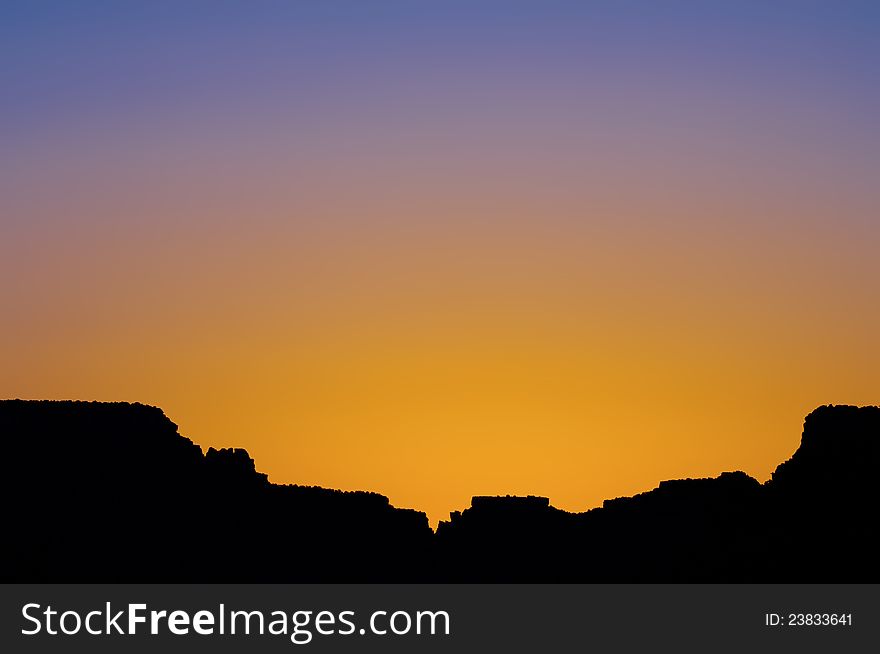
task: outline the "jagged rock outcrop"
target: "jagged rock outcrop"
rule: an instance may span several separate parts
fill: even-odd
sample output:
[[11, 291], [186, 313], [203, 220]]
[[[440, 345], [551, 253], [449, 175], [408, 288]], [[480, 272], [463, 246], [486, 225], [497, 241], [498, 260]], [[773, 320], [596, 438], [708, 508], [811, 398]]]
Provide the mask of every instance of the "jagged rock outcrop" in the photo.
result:
[[804, 494], [825, 498], [851, 494], [876, 494], [878, 486], [877, 465], [880, 460], [880, 407], [824, 406], [815, 410], [806, 417], [800, 446], [790, 459], [778, 466], [767, 485], [782, 494], [796, 494], [803, 498]]
[[799, 449], [763, 484], [741, 472], [724, 473], [717, 478], [664, 481], [653, 491], [605, 501], [602, 507], [581, 513], [563, 512], [541, 497], [474, 497], [470, 508], [452, 514], [433, 535], [423, 512], [393, 508], [384, 495], [269, 483], [244, 449], [209, 449], [204, 455], [159, 409], [137, 404], [1, 401], [0, 408], [3, 468], [0, 480], [4, 540], [0, 541], [0, 581], [368, 581], [815, 582], [880, 582], [877, 469], [880, 464], [880, 409], [872, 407], [825, 406], [807, 416]]
[[746, 572], [738, 562], [753, 538], [753, 521], [760, 503], [761, 484], [743, 473], [725, 473], [714, 479], [688, 479], [662, 482], [657, 489], [631, 497], [606, 500], [602, 507], [578, 514], [564, 512], [549, 505], [547, 498], [513, 498], [496, 502], [475, 501], [470, 509], [452, 515], [450, 522], [442, 522], [437, 530], [438, 550], [445, 559], [448, 577], [460, 580], [500, 581], [516, 579], [523, 581], [558, 581], [581, 580], [616, 582], [666, 580], [686, 581], [739, 579]]
[[137, 404], [111, 403], [0, 401], [0, 428], [6, 470], [0, 478], [4, 532], [0, 576], [9, 581], [259, 581], [406, 580], [413, 577], [413, 557], [429, 548], [433, 536], [424, 513], [393, 508], [385, 497], [372, 493], [349, 493], [318, 488], [269, 484], [266, 475], [256, 472], [254, 462], [243, 449], [208, 450], [205, 455], [159, 409]]
[[780, 465], [765, 485], [741, 472], [722, 473], [718, 478], [664, 481], [653, 491], [605, 501], [603, 507], [580, 514], [568, 514], [534, 498], [489, 502], [477, 500], [470, 509], [455, 513], [437, 529], [438, 549], [447, 577], [455, 580], [512, 581], [701, 582], [819, 581], [880, 582], [880, 541], [876, 524], [880, 516], [877, 473], [880, 462], [880, 408], [825, 405], [806, 417], [801, 444], [790, 460]]
[[769, 546], [768, 560], [773, 562], [773, 574], [788, 581], [800, 581], [806, 578], [818, 581], [880, 581], [880, 531], [877, 527], [880, 511], [880, 407], [822, 406], [806, 417], [800, 446], [790, 459], [779, 465], [765, 486], [765, 537]]

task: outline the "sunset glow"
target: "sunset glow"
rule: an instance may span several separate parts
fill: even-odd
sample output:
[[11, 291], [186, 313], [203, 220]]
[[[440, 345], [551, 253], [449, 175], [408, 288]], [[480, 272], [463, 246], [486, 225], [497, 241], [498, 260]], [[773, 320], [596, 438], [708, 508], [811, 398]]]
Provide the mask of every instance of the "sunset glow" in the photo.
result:
[[663, 479], [714, 475], [738, 468], [762, 480], [796, 449], [804, 415], [823, 403], [880, 403], [880, 189], [880, 44], [873, 38], [880, 12], [872, 3], [703, 3], [459, 2], [144, 3], [10, 3], [0, 10], [0, 275], [0, 397], [137, 401], [157, 405], [201, 446], [244, 446], [273, 482], [380, 491], [397, 506], [424, 509], [434, 523], [479, 494], [538, 494], [567, 510], [585, 510], [611, 497], [647, 490]]

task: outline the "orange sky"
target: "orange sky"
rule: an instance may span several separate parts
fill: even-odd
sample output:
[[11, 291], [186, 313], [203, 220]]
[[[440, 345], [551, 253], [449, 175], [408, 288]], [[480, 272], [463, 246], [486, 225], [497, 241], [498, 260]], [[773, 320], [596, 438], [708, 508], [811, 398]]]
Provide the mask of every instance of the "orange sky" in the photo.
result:
[[[161, 406], [201, 446], [245, 446], [273, 481], [377, 490], [399, 505], [427, 510], [434, 521], [467, 504], [474, 493], [548, 494], [556, 505], [571, 510], [593, 507], [605, 498], [648, 489], [664, 478], [710, 475], [738, 468], [762, 479], [797, 446], [802, 417], [819, 403], [876, 403], [878, 308], [869, 291], [880, 273], [868, 239], [818, 226], [797, 235], [722, 216], [731, 225], [700, 225], [701, 198], [660, 205], [629, 197], [601, 206], [566, 200], [546, 219], [540, 208], [491, 193], [491, 215], [406, 198], [386, 200], [375, 220], [358, 201], [359, 225], [306, 229], [271, 220], [236, 229], [241, 206], [227, 205], [230, 227], [207, 231], [172, 226], [131, 236], [74, 229], [16, 253], [26, 264], [4, 273], [19, 283], [4, 291], [4, 301], [17, 309], [5, 318], [3, 396], [143, 401]], [[320, 204], [327, 221], [355, 210], [346, 198]], [[382, 223], [382, 216], [418, 213], [420, 225]], [[750, 217], [758, 210], [743, 202], [724, 211]], [[643, 230], [633, 218], [650, 213], [655, 227]]]
[[[97, 42], [59, 22], [47, 43], [69, 43], [76, 56], [50, 60], [37, 35], [11, 45], [34, 72], [16, 71], [3, 125], [10, 127], [0, 183], [0, 303], [0, 397], [124, 400], [156, 404], [202, 447], [244, 446], [273, 481], [379, 491], [397, 505], [426, 510], [434, 523], [479, 494], [540, 494], [569, 511], [591, 508], [606, 498], [646, 490], [667, 479], [741, 469], [762, 480], [796, 449], [803, 417], [821, 403], [877, 404], [880, 399], [880, 275], [875, 98], [867, 82], [865, 44], [847, 31], [764, 17], [780, 38], [763, 40], [748, 21], [677, 35], [646, 21], [633, 33], [616, 23], [584, 41], [556, 14], [545, 24], [508, 25], [498, 34], [489, 16], [452, 42], [444, 39], [457, 23], [428, 22], [378, 38], [347, 33], [295, 44], [315, 52], [305, 67], [274, 20], [243, 36], [240, 21], [167, 34], [159, 23], [119, 24], [120, 42]], [[715, 48], [721, 35], [749, 48]]]

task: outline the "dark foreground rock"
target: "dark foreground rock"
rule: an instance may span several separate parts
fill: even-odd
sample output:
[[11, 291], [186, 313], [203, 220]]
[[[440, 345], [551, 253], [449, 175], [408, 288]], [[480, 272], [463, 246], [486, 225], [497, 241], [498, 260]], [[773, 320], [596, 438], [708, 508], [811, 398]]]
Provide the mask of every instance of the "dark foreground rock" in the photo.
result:
[[763, 485], [741, 472], [725, 473], [716, 478], [666, 481], [650, 492], [606, 501], [602, 508], [571, 514], [552, 507], [545, 497], [474, 497], [470, 508], [453, 514], [433, 534], [424, 513], [391, 507], [387, 498], [378, 494], [269, 483], [243, 449], [200, 450], [157, 408], [136, 404], [9, 400], [0, 402], [0, 438], [2, 442], [0, 574], [1, 581], [152, 582], [511, 581], [682, 582], [880, 582], [877, 473], [880, 462], [880, 409], [872, 407], [825, 406], [807, 416], [800, 448]]

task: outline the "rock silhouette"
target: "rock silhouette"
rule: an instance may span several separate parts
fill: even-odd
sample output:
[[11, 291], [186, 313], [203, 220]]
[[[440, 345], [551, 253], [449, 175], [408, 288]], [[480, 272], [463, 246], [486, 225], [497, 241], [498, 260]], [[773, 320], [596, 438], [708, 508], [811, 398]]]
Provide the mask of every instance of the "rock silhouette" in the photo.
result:
[[800, 448], [763, 484], [741, 472], [725, 473], [716, 478], [666, 481], [650, 492], [605, 501], [602, 507], [581, 513], [563, 512], [541, 497], [473, 497], [471, 508], [454, 513], [432, 533], [425, 513], [395, 508], [380, 494], [268, 483], [244, 449], [200, 450], [159, 409], [139, 404], [0, 400], [0, 427], [4, 456], [0, 486], [4, 537], [0, 542], [0, 580], [6, 582], [425, 582], [880, 582], [877, 473], [880, 462], [880, 407], [823, 406], [807, 416]]

